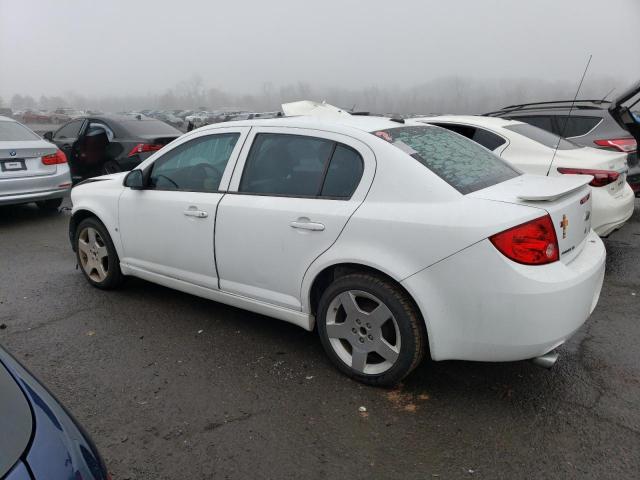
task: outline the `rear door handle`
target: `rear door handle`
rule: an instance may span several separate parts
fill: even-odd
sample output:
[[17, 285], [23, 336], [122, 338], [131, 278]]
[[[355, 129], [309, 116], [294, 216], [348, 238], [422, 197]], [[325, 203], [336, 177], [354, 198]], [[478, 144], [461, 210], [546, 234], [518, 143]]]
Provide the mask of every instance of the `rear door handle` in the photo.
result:
[[306, 220], [298, 219], [300, 220], [290, 222], [290, 226], [293, 228], [313, 231], [322, 231], [325, 229], [325, 225], [321, 223], [313, 222]]
[[183, 214], [186, 216], [200, 218], [204, 218], [208, 217], [208, 213], [206, 211], [198, 210], [197, 208], [191, 207], [188, 209], [183, 211]]

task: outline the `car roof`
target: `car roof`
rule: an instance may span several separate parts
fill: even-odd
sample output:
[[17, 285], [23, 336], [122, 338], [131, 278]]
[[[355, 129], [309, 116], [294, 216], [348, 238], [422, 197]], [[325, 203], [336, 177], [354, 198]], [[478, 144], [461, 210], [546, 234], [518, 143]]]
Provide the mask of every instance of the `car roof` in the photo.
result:
[[200, 127], [198, 131], [234, 126], [245, 126], [300, 127], [313, 129], [334, 128], [337, 126], [357, 130], [364, 132], [369, 132], [405, 126], [423, 126], [425, 124], [411, 120], [399, 122], [387, 117], [361, 116], [344, 115], [326, 116], [321, 117], [309, 115], [310, 116], [296, 116], [243, 120], [234, 121], [219, 123]]
[[9, 117], [4, 116], [0, 116], [0, 121], [5, 121], [18, 122], [14, 119]]
[[574, 102], [571, 100], [557, 100], [553, 101], [538, 102], [508, 106], [492, 112], [485, 113], [484, 115], [491, 116], [518, 114], [522, 113], [525, 114], [535, 112], [544, 112], [548, 114], [564, 115], [571, 110], [572, 114], [597, 116], [602, 117], [612, 102], [604, 100], [577, 100]]
[[480, 115], [437, 115], [439, 116], [421, 117], [412, 119], [422, 122], [434, 123], [439, 121], [450, 122], [463, 123], [498, 128], [503, 128], [510, 125], [520, 124], [524, 123], [517, 120], [511, 120], [499, 117], [488, 117]]

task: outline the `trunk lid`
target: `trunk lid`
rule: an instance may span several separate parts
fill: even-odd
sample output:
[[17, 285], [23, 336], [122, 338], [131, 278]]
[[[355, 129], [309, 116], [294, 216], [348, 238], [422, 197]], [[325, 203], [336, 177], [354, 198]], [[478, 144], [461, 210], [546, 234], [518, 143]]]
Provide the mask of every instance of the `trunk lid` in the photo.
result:
[[10, 141], [0, 142], [0, 179], [20, 178], [49, 175], [55, 174], [57, 169], [56, 165], [44, 165], [41, 160], [42, 156], [53, 154], [57, 151], [57, 147], [43, 140], [37, 140], [33, 141]]
[[572, 261], [584, 247], [586, 238], [591, 230], [591, 187], [587, 184], [592, 180], [592, 176], [582, 175], [564, 175], [557, 177], [548, 177], [525, 174], [515, 178], [472, 193], [467, 196], [483, 199], [528, 206], [541, 210], [541, 217], [545, 212], [549, 214], [554, 225], [560, 253], [560, 261], [566, 264]]

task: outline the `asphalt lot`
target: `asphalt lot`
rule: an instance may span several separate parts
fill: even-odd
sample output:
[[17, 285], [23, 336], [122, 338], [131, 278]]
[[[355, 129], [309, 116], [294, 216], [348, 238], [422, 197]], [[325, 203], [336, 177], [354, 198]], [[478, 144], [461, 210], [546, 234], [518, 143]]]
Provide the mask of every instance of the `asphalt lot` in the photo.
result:
[[398, 390], [368, 388], [343, 377], [329, 364], [314, 333], [267, 318], [130, 278], [121, 290], [107, 293], [90, 287], [77, 269], [67, 236], [68, 212], [43, 214], [34, 206], [0, 207], [0, 327], [0, 342], [42, 380], [90, 432], [115, 479], [248, 478], [272, 479], [377, 478], [419, 479], [438, 478], [639, 478], [640, 462], [640, 202], [636, 201], [636, 214], [624, 228], [607, 238], [607, 275], [598, 307], [583, 328], [562, 348], [559, 363], [549, 372], [526, 362], [495, 364], [426, 361]]

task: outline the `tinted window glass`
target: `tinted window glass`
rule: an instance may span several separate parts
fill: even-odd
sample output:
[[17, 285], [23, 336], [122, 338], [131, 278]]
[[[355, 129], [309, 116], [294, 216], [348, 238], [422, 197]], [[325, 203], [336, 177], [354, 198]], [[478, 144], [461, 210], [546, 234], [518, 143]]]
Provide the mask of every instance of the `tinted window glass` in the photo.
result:
[[115, 136], [112, 130], [105, 124], [101, 122], [90, 121], [87, 131], [88, 132], [90, 132], [94, 130], [101, 130], [105, 132], [109, 141], [113, 141], [113, 140]]
[[38, 140], [41, 138], [26, 127], [16, 122], [0, 121], [0, 141], [31, 141]]
[[516, 116], [509, 119], [511, 119], [523, 122], [537, 127], [550, 132], [555, 133], [554, 128], [554, 124], [551, 116]]
[[463, 194], [469, 193], [516, 177], [520, 175], [518, 171], [484, 148], [460, 135], [438, 127], [418, 126], [410, 126], [378, 131], [373, 133], [396, 146], [424, 165], [449, 184]]
[[229, 133], [200, 137], [179, 146], [166, 153], [154, 163], [150, 179], [150, 187], [163, 190], [179, 190], [209, 192], [217, 191], [228, 161], [239, 137], [239, 133]]
[[239, 189], [240, 192], [280, 195], [303, 196], [316, 196], [320, 191], [325, 170], [335, 142], [314, 137], [283, 134], [257, 134], [247, 158]]
[[178, 136], [182, 134], [180, 131], [165, 123], [160, 121], [151, 119], [143, 120], [131, 119], [133, 120], [126, 120], [119, 122], [124, 129], [130, 134], [137, 135], [173, 135]]
[[326, 175], [321, 193], [322, 196], [337, 197], [350, 197], [357, 186], [363, 173], [363, 161], [359, 154], [354, 150], [348, 147], [338, 144], [331, 159]]
[[505, 139], [494, 133], [481, 128], [476, 128], [474, 135], [471, 139], [488, 149], [492, 151], [506, 143]]
[[559, 150], [565, 150], [579, 148], [581, 147], [568, 140], [563, 139], [555, 134], [534, 126], [527, 123], [516, 124], [503, 127], [514, 132], [515, 132], [551, 148], [555, 149], [557, 145]]
[[494, 150], [505, 143], [507, 141], [500, 136], [481, 128], [464, 125], [445, 123], [434, 123], [434, 125], [456, 132], [472, 140], [490, 150]]
[[556, 119], [558, 126], [558, 133], [566, 138], [584, 135], [594, 128], [602, 119], [599, 117], [561, 116], [557, 116]]
[[62, 127], [55, 133], [54, 138], [56, 139], [73, 138], [77, 138], [80, 130], [85, 120], [77, 120], [68, 123]]

